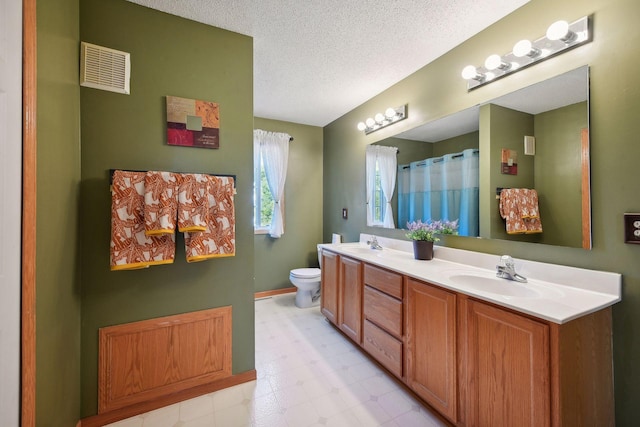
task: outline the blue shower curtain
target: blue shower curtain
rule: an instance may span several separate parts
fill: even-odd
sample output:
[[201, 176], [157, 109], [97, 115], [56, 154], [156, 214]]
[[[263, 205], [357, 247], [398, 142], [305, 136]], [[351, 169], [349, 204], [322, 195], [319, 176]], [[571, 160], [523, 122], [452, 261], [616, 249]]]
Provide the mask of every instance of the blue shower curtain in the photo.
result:
[[479, 236], [479, 151], [475, 149], [467, 149], [460, 153], [448, 154], [441, 157], [422, 160], [398, 166], [398, 226], [405, 228], [407, 222], [437, 220], [459, 220], [459, 235], [468, 236]]

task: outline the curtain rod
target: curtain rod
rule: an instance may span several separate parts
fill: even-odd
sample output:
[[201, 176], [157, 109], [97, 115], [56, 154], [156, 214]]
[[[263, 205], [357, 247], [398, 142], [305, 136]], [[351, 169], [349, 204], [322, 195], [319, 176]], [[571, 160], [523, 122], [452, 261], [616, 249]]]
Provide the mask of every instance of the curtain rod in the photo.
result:
[[[438, 163], [444, 161], [444, 158], [446, 155], [445, 156], [435, 157], [422, 160], [418, 161], [417, 166], [424, 166], [426, 161], [427, 160], [431, 159], [434, 163]], [[452, 158], [456, 158], [463, 157], [463, 152], [458, 152], [460, 153], [450, 153], [448, 154], [452, 154]], [[403, 170], [406, 169], [410, 168], [410, 164], [406, 164], [404, 165], [400, 165], [400, 166]], [[473, 149], [473, 154], [479, 154], [479, 149]]]
[[[113, 182], [113, 177], [114, 173], [116, 170], [120, 170], [128, 172], [148, 172], [148, 170], [141, 170], [121, 169], [109, 169], [109, 180], [110, 186]], [[221, 177], [229, 177], [233, 178], [234, 182], [234, 186], [235, 188], [235, 183], [237, 179], [237, 178], [235, 174], [220, 174], [206, 173], [202, 173], [205, 175]], [[165, 171], [168, 172], [181, 174], [188, 173], [194, 173], [192, 172], [183, 172], [169, 171]]]
[[[254, 129], [254, 133], [257, 130], [259, 130], [263, 132], [271, 133], [276, 134], [282, 134], [287, 135], [289, 134], [279, 132], [263, 130], [264, 129]], [[293, 137], [289, 135], [289, 142], [293, 142], [294, 140], [294, 138]]]

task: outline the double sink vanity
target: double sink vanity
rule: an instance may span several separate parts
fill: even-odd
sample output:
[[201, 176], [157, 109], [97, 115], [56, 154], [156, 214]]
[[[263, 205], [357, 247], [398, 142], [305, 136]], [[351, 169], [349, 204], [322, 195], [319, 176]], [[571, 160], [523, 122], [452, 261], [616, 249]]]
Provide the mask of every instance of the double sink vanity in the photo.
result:
[[500, 256], [436, 246], [434, 260], [414, 261], [411, 242], [377, 237], [383, 249], [373, 249], [365, 243], [369, 236], [362, 235], [358, 243], [322, 244], [322, 314], [351, 340], [427, 404], [455, 426], [614, 426], [611, 306], [621, 299], [621, 275], [516, 259], [517, 274], [527, 278], [526, 284], [495, 277]]

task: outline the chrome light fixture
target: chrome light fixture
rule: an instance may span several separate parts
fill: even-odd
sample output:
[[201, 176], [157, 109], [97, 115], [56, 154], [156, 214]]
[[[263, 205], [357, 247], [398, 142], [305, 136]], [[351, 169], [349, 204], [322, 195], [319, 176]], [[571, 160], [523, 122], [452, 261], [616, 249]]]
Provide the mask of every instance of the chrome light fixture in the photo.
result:
[[520, 40], [514, 46], [512, 52], [502, 55], [493, 54], [487, 57], [483, 67], [467, 66], [462, 70], [462, 76], [467, 82], [467, 89], [471, 90], [512, 73], [570, 49], [591, 41], [591, 34], [589, 28], [589, 17], [583, 17], [571, 23], [561, 20], [555, 22], [549, 26], [546, 35], [532, 42], [527, 39]]
[[357, 123], [357, 129], [368, 134], [407, 118], [406, 108], [406, 104], [395, 108], [388, 107], [384, 113], [376, 113], [373, 118], [368, 118], [364, 121]]

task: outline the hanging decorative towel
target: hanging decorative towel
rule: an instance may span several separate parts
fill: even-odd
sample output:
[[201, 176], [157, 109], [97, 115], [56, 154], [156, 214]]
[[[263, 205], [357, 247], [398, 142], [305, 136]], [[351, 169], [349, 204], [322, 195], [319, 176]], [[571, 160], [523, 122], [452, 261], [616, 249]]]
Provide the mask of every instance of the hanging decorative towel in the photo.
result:
[[505, 219], [506, 232], [509, 234], [527, 234], [542, 233], [542, 227], [538, 205], [538, 196], [536, 190], [512, 188], [513, 189], [503, 189], [500, 194], [500, 213], [502, 218]]
[[208, 197], [208, 193], [209, 175], [203, 174], [182, 174], [182, 178], [179, 189], [178, 200], [179, 204], [178, 211], [178, 225], [179, 231], [184, 232], [205, 231], [207, 226], [207, 219], [209, 206]]
[[193, 262], [220, 257], [235, 256], [235, 230], [234, 181], [232, 177], [223, 177], [209, 176], [208, 195], [209, 206], [206, 231], [200, 232], [185, 232], [185, 249], [187, 261]]
[[133, 172], [116, 170], [113, 175], [112, 188], [110, 260], [111, 270], [124, 270], [144, 268], [153, 265], [172, 263], [175, 256], [175, 234], [170, 234], [155, 236], [147, 236], [145, 232], [144, 209], [145, 192], [144, 185], [146, 172]]
[[181, 176], [182, 175], [170, 172], [148, 171], [145, 176], [144, 189], [145, 187], [144, 208], [145, 232], [147, 236], [167, 234], [174, 234], [176, 226], [178, 203], [177, 197]]

